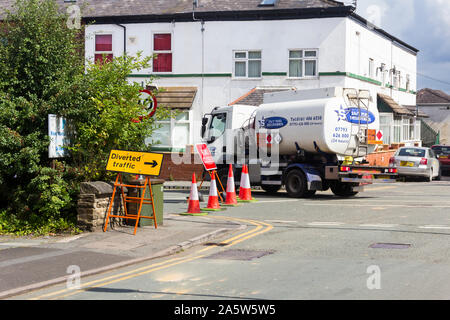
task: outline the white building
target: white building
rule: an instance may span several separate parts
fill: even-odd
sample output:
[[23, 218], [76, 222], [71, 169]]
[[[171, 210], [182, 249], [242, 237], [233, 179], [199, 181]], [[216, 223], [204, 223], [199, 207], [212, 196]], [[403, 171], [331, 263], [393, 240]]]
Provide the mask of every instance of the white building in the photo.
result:
[[200, 131], [202, 114], [210, 112], [214, 106], [227, 105], [249, 94], [256, 88], [289, 88], [305, 89], [338, 86], [370, 90], [374, 99], [373, 103], [378, 103], [385, 143], [416, 143], [420, 138], [419, 126], [413, 114], [402, 106], [416, 106], [416, 70], [418, 50], [380, 29], [372, 26], [363, 18], [354, 13], [354, 8], [333, 0], [193, 0], [167, 0], [163, 1], [125, 0], [113, 5], [110, 1], [98, 0], [83, 9], [84, 19], [88, 22], [96, 21], [86, 28], [86, 58], [93, 60], [105, 53], [112, 57], [126, 53], [133, 55], [140, 51], [145, 55], [159, 54], [151, 69], [130, 75], [130, 80], [140, 82], [153, 76], [159, 77], [152, 83], [168, 90], [159, 103], [174, 108], [182, 108], [183, 112], [175, 119], [167, 119], [154, 139], [163, 142], [157, 149], [167, 151], [177, 151], [200, 141]]

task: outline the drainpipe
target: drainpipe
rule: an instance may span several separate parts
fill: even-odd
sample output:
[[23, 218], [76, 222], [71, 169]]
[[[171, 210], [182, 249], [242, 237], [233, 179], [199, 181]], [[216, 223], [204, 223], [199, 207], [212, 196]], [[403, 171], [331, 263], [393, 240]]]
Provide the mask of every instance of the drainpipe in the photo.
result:
[[116, 25], [122, 28], [123, 28], [123, 54], [126, 55], [127, 49], [127, 30], [125, 26], [120, 24], [118, 24]]
[[205, 62], [204, 55], [205, 50], [204, 45], [204, 35], [205, 29], [204, 24], [205, 26], [205, 21], [202, 19], [197, 19], [195, 16], [195, 8], [199, 6], [198, 0], [194, 0], [193, 3], [192, 15], [193, 21], [200, 21], [201, 23], [201, 40], [202, 42], [201, 49], [202, 69], [201, 74], [202, 72], [201, 79], [201, 107], [203, 111], [204, 95], [204, 66]]

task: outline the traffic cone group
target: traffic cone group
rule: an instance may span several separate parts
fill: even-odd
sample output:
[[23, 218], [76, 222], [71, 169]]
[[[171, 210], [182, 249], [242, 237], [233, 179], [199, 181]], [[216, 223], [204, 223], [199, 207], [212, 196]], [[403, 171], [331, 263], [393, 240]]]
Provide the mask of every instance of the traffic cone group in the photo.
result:
[[251, 196], [251, 191], [250, 180], [248, 172], [248, 166], [244, 164], [241, 176], [239, 192], [239, 197], [238, 201], [241, 202], [252, 202], [256, 200]]
[[219, 204], [219, 201], [217, 187], [216, 183], [215, 176], [213, 173], [211, 176], [210, 186], [210, 190], [209, 194], [207, 207], [200, 210], [209, 211], [218, 211], [222, 210]]
[[204, 215], [206, 214], [201, 212], [200, 206], [196, 180], [195, 173], [193, 173], [192, 178], [191, 188], [190, 192], [188, 208], [187, 212], [181, 214], [184, 215]]
[[[208, 207], [200, 209], [199, 193], [198, 195], [197, 184], [195, 174], [193, 174], [188, 207], [187, 212], [181, 214], [184, 215], [206, 215], [205, 211], [217, 211], [224, 210], [220, 205], [218, 192], [215, 178], [216, 174], [214, 171], [211, 175], [210, 188], [207, 206]], [[244, 165], [242, 169], [239, 192], [239, 197], [236, 196], [235, 185], [232, 165], [230, 163], [226, 191], [226, 197], [224, 206], [237, 206], [239, 202], [252, 202], [256, 201], [251, 194], [251, 190], [249, 174], [247, 165]]]

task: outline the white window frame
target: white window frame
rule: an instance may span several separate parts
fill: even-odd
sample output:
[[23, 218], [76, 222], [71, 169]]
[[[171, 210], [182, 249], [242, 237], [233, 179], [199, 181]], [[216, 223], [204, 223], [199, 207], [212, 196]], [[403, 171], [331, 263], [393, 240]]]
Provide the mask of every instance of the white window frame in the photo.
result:
[[[151, 49], [152, 55], [162, 53], [162, 54], [167, 53], [173, 54], [172, 55], [172, 65], [171, 67], [172, 71], [164, 72], [159, 72], [161, 71], [155, 72], [153, 69], [153, 57], [152, 60], [151, 71], [152, 73], [161, 74], [172, 74], [174, 71], [174, 55], [173, 51], [174, 45], [174, 35], [172, 31], [153, 31], [151, 34]], [[171, 50], [165, 50], [155, 51], [154, 46], [154, 36], [159, 34], [170, 34], [171, 36]]]
[[[262, 63], [263, 51], [260, 49], [246, 49], [244, 50], [234, 50], [232, 51], [233, 57], [232, 62], [233, 60], [233, 64], [232, 68], [233, 72], [232, 75], [233, 79], [238, 80], [255, 80], [262, 79]], [[249, 61], [260, 61], [261, 67], [261, 71], [259, 77], [249, 77]], [[236, 76], [236, 62], [244, 62], [245, 64], [245, 70], [246, 72], [245, 76]], [[251, 52], [259, 52], [261, 56], [259, 59], [252, 58], [251, 60], [249, 57], [249, 53]], [[236, 53], [244, 53], [246, 54], [245, 58], [236, 58]]]
[[[93, 42], [94, 53], [93, 60], [95, 63], [95, 56], [98, 54], [103, 54], [101, 55], [108, 54], [112, 54], [114, 59], [114, 33], [112, 32], [102, 32], [100, 33], [94, 33]], [[99, 36], [106, 35], [110, 35], [111, 37], [111, 51], [96, 51], [96, 38], [97, 34]]]
[[[386, 144], [391, 144], [393, 141], [393, 134], [394, 128], [393, 117], [393, 113], [383, 113], [379, 112], [380, 122], [380, 130], [383, 130], [383, 143]], [[387, 119], [386, 124], [382, 123], [381, 122], [381, 118]]]
[[402, 119], [402, 142], [410, 141], [410, 118], [408, 117], [403, 116]]
[[[290, 79], [317, 79], [319, 76], [319, 49], [317, 48], [293, 48], [287, 50], [287, 78]], [[302, 75], [299, 77], [295, 77], [290, 75], [289, 71], [290, 63], [291, 59], [293, 61], [301, 61], [302, 63]], [[315, 61], [316, 65], [315, 75], [305, 75], [306, 68], [305, 63], [307, 61]], [[290, 52], [292, 52], [293, 51], [302, 51], [302, 57], [300, 58], [290, 58]], [[316, 54], [315, 57], [306, 57], [304, 53], [308, 51], [315, 51]]]
[[[404, 141], [403, 138], [403, 131], [402, 122], [403, 118], [401, 117], [394, 117], [393, 122], [393, 126], [392, 124], [393, 130], [393, 135], [391, 141], [394, 143], [400, 143]], [[396, 131], [398, 131], [398, 142], [396, 136], [396, 135]]]
[[[182, 113], [187, 113], [188, 115], [188, 120], [176, 120], [175, 116], [174, 118], [171, 114], [170, 119], [163, 120], [159, 120], [155, 123], [158, 124], [169, 124], [169, 135], [170, 145], [158, 144], [154, 144], [154, 147], [158, 148], [177, 149], [185, 148], [187, 144], [188, 145], [191, 144], [192, 123], [191, 120], [192, 115], [191, 110], [178, 110]], [[188, 137], [186, 145], [182, 146], [175, 146], [173, 142], [173, 136], [174, 128], [175, 128], [177, 124], [188, 124]]]

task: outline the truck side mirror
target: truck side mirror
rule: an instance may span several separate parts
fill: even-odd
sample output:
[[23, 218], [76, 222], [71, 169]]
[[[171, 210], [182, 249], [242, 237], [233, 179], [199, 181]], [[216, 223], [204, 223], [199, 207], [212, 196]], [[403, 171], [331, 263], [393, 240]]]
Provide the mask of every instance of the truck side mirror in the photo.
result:
[[202, 120], [201, 135], [202, 139], [203, 138], [206, 130], [206, 126], [208, 122], [208, 119], [205, 117], [203, 117]]
[[201, 131], [201, 136], [203, 139], [206, 130], [206, 126], [202, 124]]

